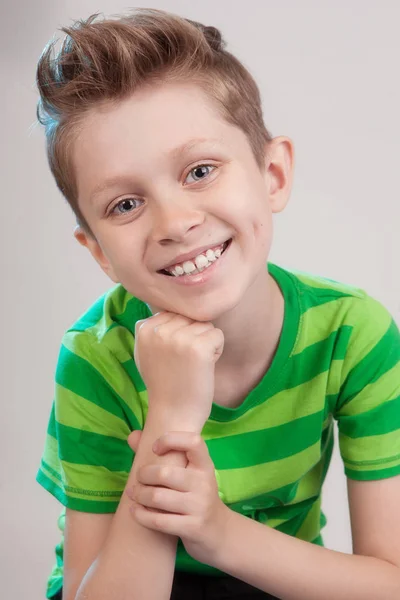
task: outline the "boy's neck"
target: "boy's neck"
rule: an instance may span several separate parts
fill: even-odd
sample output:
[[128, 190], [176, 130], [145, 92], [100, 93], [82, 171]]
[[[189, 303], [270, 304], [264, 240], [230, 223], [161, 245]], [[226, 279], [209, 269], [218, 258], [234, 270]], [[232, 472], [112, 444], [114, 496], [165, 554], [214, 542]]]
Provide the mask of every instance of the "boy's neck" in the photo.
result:
[[284, 314], [284, 300], [282, 292], [276, 282], [266, 270], [253, 284], [249, 289], [239, 305], [213, 323], [224, 332], [224, 351], [216, 365], [216, 374], [233, 370], [238, 373], [249, 372], [260, 370], [265, 373], [271, 363], [279, 342], [283, 324]]

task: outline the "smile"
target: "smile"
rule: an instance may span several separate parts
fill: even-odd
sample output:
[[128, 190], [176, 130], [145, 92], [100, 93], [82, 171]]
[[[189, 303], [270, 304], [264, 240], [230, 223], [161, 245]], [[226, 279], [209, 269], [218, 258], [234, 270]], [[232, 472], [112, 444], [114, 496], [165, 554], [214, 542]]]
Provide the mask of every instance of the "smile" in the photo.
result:
[[179, 263], [168, 268], [160, 271], [162, 273], [171, 276], [178, 277], [186, 275], [196, 275], [209, 268], [213, 263], [219, 259], [228, 246], [231, 240], [227, 240], [224, 244], [216, 248], [208, 250], [196, 256], [193, 260], [189, 260]]
[[170, 278], [177, 283], [187, 285], [200, 284], [208, 282], [215, 271], [219, 271], [219, 265], [226, 260], [221, 260], [225, 255], [232, 243], [232, 237], [219, 247], [212, 250], [208, 250], [195, 258], [193, 261], [186, 261], [183, 263], [171, 266], [167, 269], [160, 270], [159, 273]]

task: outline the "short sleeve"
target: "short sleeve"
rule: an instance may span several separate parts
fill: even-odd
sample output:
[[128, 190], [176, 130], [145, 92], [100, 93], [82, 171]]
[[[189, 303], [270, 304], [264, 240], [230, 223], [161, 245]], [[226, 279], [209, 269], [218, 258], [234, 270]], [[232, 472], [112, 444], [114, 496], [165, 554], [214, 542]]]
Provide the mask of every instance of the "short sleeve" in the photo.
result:
[[341, 384], [336, 406], [335, 417], [338, 423], [340, 453], [343, 460], [345, 473], [348, 478], [359, 480], [369, 480], [386, 478], [400, 474], [400, 339], [398, 327], [389, 313], [378, 301], [368, 296], [354, 300], [349, 319], [352, 329], [343, 363]]
[[134, 429], [142, 429], [145, 417], [140, 396], [136, 390], [130, 373], [105, 345], [88, 332], [68, 331], [63, 338], [56, 368], [54, 398], [48, 425], [44, 451], [36, 480], [66, 507], [76, 510], [95, 513], [115, 513], [133, 462], [134, 454], [127, 442], [128, 435]]

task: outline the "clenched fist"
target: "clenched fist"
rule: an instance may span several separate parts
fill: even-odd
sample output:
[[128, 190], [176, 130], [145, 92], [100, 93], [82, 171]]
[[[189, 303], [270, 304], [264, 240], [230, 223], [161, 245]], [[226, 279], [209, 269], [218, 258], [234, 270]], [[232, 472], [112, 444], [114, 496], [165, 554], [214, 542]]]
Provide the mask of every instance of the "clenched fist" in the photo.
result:
[[214, 381], [215, 365], [223, 351], [224, 339], [222, 331], [209, 322], [197, 322], [183, 316], [169, 312], [160, 312], [147, 319], [138, 321], [135, 328], [135, 341], [134, 358], [138, 369], [146, 385], [149, 397], [149, 412], [168, 414], [172, 411], [195, 430], [201, 430], [210, 413], [214, 394]]

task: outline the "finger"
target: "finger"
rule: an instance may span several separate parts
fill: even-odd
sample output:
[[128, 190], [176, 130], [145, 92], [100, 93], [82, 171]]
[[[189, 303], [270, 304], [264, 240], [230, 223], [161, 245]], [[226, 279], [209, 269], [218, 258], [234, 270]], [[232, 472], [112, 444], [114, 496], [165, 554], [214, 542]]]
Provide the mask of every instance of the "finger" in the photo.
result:
[[138, 354], [138, 346], [136, 342], [139, 340], [139, 334], [143, 335], [147, 330], [148, 328], [153, 329], [158, 326], [171, 320], [174, 316], [174, 314], [166, 311], [162, 311], [145, 319], [138, 320], [135, 324], [135, 330], [134, 337], [135, 341], [134, 348], [134, 360], [140, 373], [140, 358]]
[[193, 489], [193, 473], [182, 467], [177, 467], [170, 465], [165, 465], [151, 464], [140, 467], [137, 472], [137, 480], [142, 484], [152, 486], [163, 486], [181, 492], [187, 492]]
[[155, 509], [177, 514], [190, 514], [190, 509], [189, 505], [191, 494], [165, 488], [146, 486], [140, 484], [135, 486], [135, 489], [132, 495], [132, 499], [137, 503], [147, 508]]
[[210, 322], [191, 322], [188, 328], [187, 329], [187, 333], [191, 335], [199, 335], [203, 333], [211, 330], [214, 329], [214, 325]]
[[134, 431], [130, 433], [127, 439], [128, 443], [132, 450], [136, 453], [139, 445], [142, 433], [142, 431], [140, 430], [134, 430]]
[[168, 313], [172, 317], [168, 320], [164, 320], [161, 322], [157, 322], [155, 328], [154, 326], [154, 331], [163, 337], [170, 337], [173, 333], [189, 326], [193, 323], [193, 320], [178, 314]]
[[196, 468], [206, 470], [214, 467], [212, 460], [210, 456], [205, 442], [198, 433], [190, 432], [169, 432], [159, 437], [153, 446], [153, 450], [157, 455], [162, 455], [171, 450], [184, 451], [189, 462], [187, 469], [191, 466]]
[[162, 532], [170, 535], [174, 535], [178, 537], [183, 538], [193, 523], [193, 517], [186, 515], [180, 515], [169, 513], [161, 513], [151, 511], [139, 505], [133, 505], [130, 510], [136, 521], [146, 528]]
[[153, 328], [167, 322], [171, 320], [175, 317], [175, 314], [166, 311], [162, 311], [155, 314], [147, 318], [136, 321], [135, 326], [135, 339], [139, 333], [140, 329], [144, 327], [148, 327]]
[[201, 338], [202, 337], [210, 341], [213, 345], [214, 354], [214, 358], [215, 362], [219, 359], [223, 352], [224, 344], [224, 335], [221, 329], [213, 327], [212, 329], [201, 334]]

